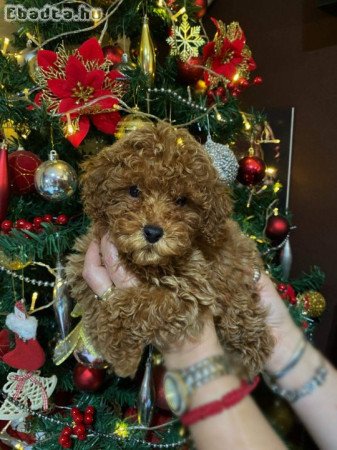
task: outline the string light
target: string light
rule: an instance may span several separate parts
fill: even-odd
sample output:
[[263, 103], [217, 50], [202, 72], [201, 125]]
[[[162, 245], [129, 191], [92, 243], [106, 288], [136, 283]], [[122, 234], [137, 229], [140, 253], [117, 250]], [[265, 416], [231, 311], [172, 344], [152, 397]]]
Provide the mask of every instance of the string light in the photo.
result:
[[1, 49], [1, 51], [4, 56], [7, 52], [8, 46], [10, 41], [8, 37], [5, 37], [3, 41], [2, 51]]
[[96, 24], [97, 26], [101, 19], [101, 10], [97, 8], [92, 8], [91, 12], [92, 14], [92, 18], [94, 22], [95, 26]]
[[279, 208], [274, 208], [273, 210], [273, 214], [276, 216], [279, 215]]
[[67, 123], [66, 134], [68, 136], [70, 136], [74, 134], [75, 133], [75, 129], [71, 121], [70, 114], [68, 114], [70, 113], [66, 114]]
[[282, 190], [282, 186], [283, 187], [281, 183], [277, 181], [274, 185], [273, 188], [273, 192], [276, 193], [280, 191], [281, 188]]
[[36, 310], [35, 309], [35, 307], [38, 296], [39, 295], [37, 291], [33, 292], [31, 299], [30, 311]]
[[117, 422], [115, 427], [114, 434], [115, 434], [120, 437], [125, 438], [129, 436], [129, 434], [128, 425], [124, 422], [120, 421], [118, 422]]
[[248, 120], [246, 115], [242, 112], [241, 114], [243, 122], [245, 129], [245, 130], [249, 131], [252, 127], [250, 122]]
[[239, 80], [240, 76], [238, 72], [233, 76], [233, 77], [232, 81], [235, 82], [237, 82]]

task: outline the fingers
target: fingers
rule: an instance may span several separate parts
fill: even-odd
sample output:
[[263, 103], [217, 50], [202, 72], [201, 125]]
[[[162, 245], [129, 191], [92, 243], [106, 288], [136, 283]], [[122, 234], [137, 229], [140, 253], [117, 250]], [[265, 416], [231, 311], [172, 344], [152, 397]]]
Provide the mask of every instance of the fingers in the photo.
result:
[[109, 274], [110, 278], [117, 288], [126, 288], [135, 286], [139, 284], [137, 278], [132, 274], [126, 271], [124, 267], [120, 263], [117, 249], [111, 241], [110, 242], [107, 234], [102, 237], [101, 243], [101, 250], [103, 262]]
[[102, 266], [101, 259], [99, 251], [99, 245], [96, 241], [92, 241], [89, 246], [86, 253], [85, 257], [83, 270], [82, 275], [84, 279], [96, 295], [101, 296], [112, 284], [109, 274], [106, 268]]

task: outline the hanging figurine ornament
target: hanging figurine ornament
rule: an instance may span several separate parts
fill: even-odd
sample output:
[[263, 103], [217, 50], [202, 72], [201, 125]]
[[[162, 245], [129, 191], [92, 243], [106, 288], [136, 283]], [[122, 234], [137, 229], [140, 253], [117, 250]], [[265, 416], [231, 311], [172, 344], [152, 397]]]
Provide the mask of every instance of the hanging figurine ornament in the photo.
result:
[[58, 159], [58, 156], [55, 150], [51, 150], [48, 161], [43, 162], [36, 171], [35, 176], [35, 185], [36, 189], [40, 195], [48, 200], [55, 201], [61, 201], [65, 200], [73, 195], [77, 186], [77, 176], [75, 170], [66, 162]]
[[171, 30], [171, 35], [166, 39], [171, 48], [170, 54], [173, 56], [179, 56], [180, 59], [185, 62], [191, 57], [197, 57], [199, 54], [199, 49], [205, 42], [204, 38], [200, 34], [201, 26], [191, 26], [188, 20], [188, 15], [183, 13], [181, 24], [178, 26], [174, 24]]
[[149, 426], [152, 419], [154, 407], [155, 395], [155, 391], [153, 379], [152, 366], [152, 355], [153, 351], [151, 346], [150, 346], [148, 355], [145, 367], [145, 370], [139, 394], [138, 399], [138, 422], [142, 425]]
[[220, 144], [213, 141], [210, 135], [208, 135], [207, 140], [205, 144], [205, 148], [207, 152], [212, 159], [213, 163], [217, 170], [221, 179], [229, 184], [234, 182], [237, 176], [239, 165], [235, 156], [232, 150], [226, 145]]
[[65, 277], [64, 268], [60, 261], [57, 261], [55, 274], [56, 274], [54, 287], [53, 290], [53, 306], [56, 319], [61, 339], [63, 339], [69, 334], [71, 325], [71, 308], [72, 304], [70, 296], [68, 291], [68, 287], [67, 282]]
[[65, 134], [67, 139], [77, 148], [86, 136], [92, 123], [100, 132], [110, 135], [114, 134], [116, 126], [120, 118], [118, 110], [118, 99], [124, 94], [126, 80], [120, 72], [112, 69], [111, 61], [105, 56], [101, 47], [96, 38], [90, 38], [79, 47], [70, 53], [61, 45], [56, 52], [48, 50], [40, 50], [37, 55], [40, 75], [39, 83], [42, 89], [35, 98], [35, 103], [40, 105], [43, 100], [47, 105], [50, 114], [58, 113], [65, 124]]
[[153, 81], [155, 76], [156, 68], [156, 56], [155, 49], [151, 35], [149, 26], [148, 17], [144, 16], [141, 36], [139, 56], [139, 64], [145, 74], [149, 76], [150, 80]]

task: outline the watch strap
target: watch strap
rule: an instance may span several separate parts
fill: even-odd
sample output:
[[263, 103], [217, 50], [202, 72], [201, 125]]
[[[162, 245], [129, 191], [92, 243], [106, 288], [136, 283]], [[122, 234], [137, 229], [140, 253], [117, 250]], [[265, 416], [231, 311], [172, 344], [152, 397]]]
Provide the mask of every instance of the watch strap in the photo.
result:
[[178, 370], [179, 373], [188, 387], [189, 393], [190, 395], [196, 389], [225, 374], [228, 373], [228, 365], [225, 356], [222, 354], [218, 355], [215, 355], [204, 359], [185, 369]]

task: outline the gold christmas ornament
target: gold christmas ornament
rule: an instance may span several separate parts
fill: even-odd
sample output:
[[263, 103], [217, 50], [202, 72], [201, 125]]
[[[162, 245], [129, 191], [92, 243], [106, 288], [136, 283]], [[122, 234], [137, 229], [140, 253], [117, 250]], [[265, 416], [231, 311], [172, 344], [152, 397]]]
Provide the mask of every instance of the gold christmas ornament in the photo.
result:
[[147, 16], [144, 17], [141, 36], [139, 56], [139, 63], [144, 73], [148, 75], [151, 81], [153, 81], [155, 76], [156, 66], [156, 58], [155, 49], [151, 35]]
[[199, 49], [206, 41], [200, 36], [201, 26], [191, 26], [188, 21], [188, 14], [183, 14], [181, 23], [179, 26], [173, 25], [171, 32], [171, 36], [166, 39], [171, 48], [170, 54], [174, 56], [179, 56], [180, 59], [185, 62], [191, 57], [197, 57], [199, 54]]
[[326, 306], [326, 301], [322, 294], [316, 291], [311, 290], [298, 295], [297, 298], [298, 304], [302, 304], [305, 312], [312, 318], [317, 318], [321, 316], [325, 310]]
[[19, 134], [22, 138], [26, 139], [28, 136], [30, 132], [29, 127], [25, 124], [15, 124], [12, 120], [8, 120], [5, 122], [3, 122], [1, 127], [2, 133], [6, 141], [13, 143], [19, 139]]
[[0, 265], [6, 268], [6, 269], [13, 270], [13, 271], [20, 270], [26, 267], [31, 264], [31, 261], [27, 261], [25, 262], [18, 260], [20, 259], [15, 260], [7, 256], [4, 252], [0, 250]]
[[117, 130], [115, 134], [116, 139], [120, 139], [130, 132], [134, 131], [139, 129], [145, 125], [151, 122], [150, 119], [146, 118], [146, 117], [136, 113], [131, 113], [120, 120], [117, 126]]

